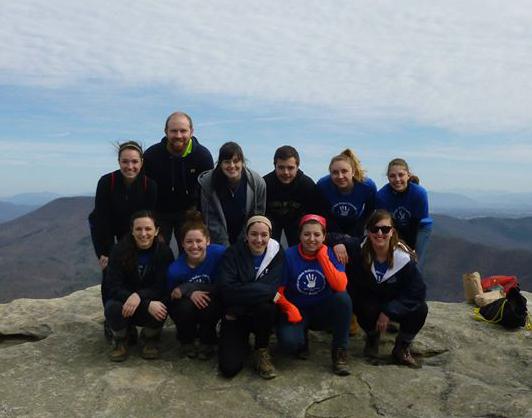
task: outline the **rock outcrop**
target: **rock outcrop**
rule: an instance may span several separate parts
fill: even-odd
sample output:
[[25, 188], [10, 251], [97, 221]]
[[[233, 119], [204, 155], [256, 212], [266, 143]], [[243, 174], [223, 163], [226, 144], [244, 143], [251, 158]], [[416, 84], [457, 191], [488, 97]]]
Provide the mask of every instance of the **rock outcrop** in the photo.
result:
[[393, 343], [393, 335], [387, 335], [381, 348], [382, 361], [368, 362], [361, 355], [363, 338], [361, 334], [352, 337], [350, 349], [352, 376], [336, 377], [330, 370], [329, 334], [311, 332], [311, 357], [306, 361], [289, 358], [274, 351], [274, 360], [280, 375], [271, 381], [263, 381], [248, 367], [235, 378], [228, 380], [218, 376], [215, 359], [205, 362], [179, 357], [173, 327], [168, 323], [161, 340], [162, 359], [149, 362], [140, 358], [137, 347], [132, 347], [132, 354], [124, 364], [113, 364], [106, 359], [110, 347], [103, 337], [99, 287], [93, 287], [59, 299], [41, 300], [19, 299], [0, 307], [0, 417], [30, 416], [57, 417], [95, 416], [102, 417], [362, 417], [532, 417], [532, 334], [524, 330], [509, 332], [500, 327], [472, 320], [472, 307], [468, 305], [431, 302], [427, 323], [415, 342], [414, 349], [423, 362], [423, 368], [415, 370], [390, 364], [387, 357]]

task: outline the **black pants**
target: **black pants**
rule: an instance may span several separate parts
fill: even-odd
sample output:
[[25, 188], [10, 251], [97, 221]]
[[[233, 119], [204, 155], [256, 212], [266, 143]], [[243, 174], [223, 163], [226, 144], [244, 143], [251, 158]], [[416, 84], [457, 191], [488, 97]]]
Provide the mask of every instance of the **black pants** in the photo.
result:
[[263, 348], [267, 348], [272, 331], [276, 316], [276, 308], [274, 304], [270, 302], [265, 302], [254, 307], [245, 315], [238, 316], [233, 320], [229, 320], [224, 317], [222, 319], [218, 353], [219, 359], [219, 368], [222, 374], [226, 377], [232, 377], [238, 373], [242, 368], [249, 349], [249, 333], [255, 333], [255, 349]]
[[156, 329], [158, 328], [162, 328], [164, 321], [159, 321], [152, 316], [148, 311], [147, 308], [143, 308], [142, 303], [138, 306], [133, 316], [125, 319], [122, 314], [123, 303], [113, 299], [109, 299], [105, 305], [105, 317], [110, 327], [115, 333], [126, 329], [131, 325], [139, 326]]
[[272, 238], [279, 242], [281, 241], [282, 231], [284, 230], [288, 246], [289, 247], [296, 245], [300, 242], [299, 237], [298, 224], [298, 220], [287, 223], [276, 222], [272, 221]]
[[[352, 295], [354, 299], [353, 309], [359, 324], [367, 334], [374, 334], [377, 320], [379, 315], [382, 311], [382, 301], [370, 296], [356, 293]], [[428, 308], [427, 303], [423, 302], [419, 304], [418, 308], [401, 316], [390, 315], [391, 320], [399, 323], [400, 329], [398, 338], [410, 343], [421, 329], [425, 322], [428, 312]]]
[[198, 309], [190, 299], [184, 297], [180, 299], [171, 301], [168, 306], [168, 313], [176, 325], [177, 339], [183, 344], [193, 343], [197, 336], [201, 343], [211, 345], [216, 343], [216, 324], [220, 317], [220, 311], [218, 301], [211, 297], [211, 301], [207, 307], [203, 309]]
[[109, 291], [106, 279], [108, 268], [107, 266], [106, 268], [102, 270], [101, 292], [102, 303], [104, 308], [105, 308], [106, 303], [109, 298]]
[[180, 230], [184, 220], [184, 216], [182, 212], [170, 213], [165, 213], [157, 212], [156, 216], [159, 227], [159, 232], [162, 237], [167, 245], [169, 245], [172, 238], [172, 234], [174, 235], [179, 248], [179, 252], [182, 253], [182, 249], [179, 236]]

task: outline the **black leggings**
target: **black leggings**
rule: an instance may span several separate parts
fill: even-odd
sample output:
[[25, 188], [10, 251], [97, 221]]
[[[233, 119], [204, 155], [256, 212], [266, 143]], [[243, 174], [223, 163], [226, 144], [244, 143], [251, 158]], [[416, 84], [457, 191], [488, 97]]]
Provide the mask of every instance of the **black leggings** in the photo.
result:
[[276, 316], [276, 307], [271, 301], [254, 306], [244, 315], [239, 315], [233, 321], [222, 317], [221, 329], [218, 354], [219, 358], [219, 368], [222, 374], [226, 377], [233, 377], [242, 369], [245, 358], [249, 349], [249, 333], [255, 333], [255, 349], [263, 348], [267, 348], [272, 331]]
[[168, 308], [169, 314], [176, 325], [177, 337], [180, 343], [184, 344], [193, 343], [197, 336], [201, 343], [211, 345], [216, 343], [216, 324], [220, 317], [220, 310], [216, 299], [212, 298], [208, 306], [203, 309], [198, 309], [190, 299], [184, 297], [177, 300], [172, 300], [169, 304]]
[[[357, 318], [358, 322], [367, 334], [374, 334], [377, 320], [379, 315], [382, 311], [382, 302], [376, 298], [358, 293], [359, 294], [353, 294], [354, 298], [353, 310]], [[428, 312], [428, 308], [427, 303], [423, 302], [419, 304], [418, 308], [403, 315], [399, 316], [394, 315], [390, 316], [391, 320], [399, 323], [400, 327], [400, 336], [407, 342], [411, 342], [424, 325]]]
[[152, 316], [144, 306], [146, 306], [140, 303], [132, 317], [124, 318], [122, 314], [123, 302], [111, 299], [105, 303], [105, 317], [111, 329], [115, 332], [127, 329], [131, 325], [139, 326], [156, 329], [158, 328], [162, 328], [164, 321], [159, 321]]

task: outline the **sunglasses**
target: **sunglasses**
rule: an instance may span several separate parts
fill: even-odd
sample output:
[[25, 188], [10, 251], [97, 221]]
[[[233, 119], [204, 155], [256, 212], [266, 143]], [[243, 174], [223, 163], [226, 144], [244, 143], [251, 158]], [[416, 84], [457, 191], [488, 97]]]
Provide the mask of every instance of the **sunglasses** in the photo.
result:
[[386, 225], [382, 226], [378, 226], [376, 225], [369, 228], [368, 228], [371, 233], [378, 233], [379, 230], [385, 235], [389, 233], [393, 228], [394, 227]]

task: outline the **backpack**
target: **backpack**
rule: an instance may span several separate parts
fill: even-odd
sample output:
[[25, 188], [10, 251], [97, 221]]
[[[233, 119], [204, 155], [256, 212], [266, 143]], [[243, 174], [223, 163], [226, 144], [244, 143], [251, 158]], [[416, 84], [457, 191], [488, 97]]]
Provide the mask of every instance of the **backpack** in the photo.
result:
[[493, 323], [497, 323], [508, 329], [514, 329], [526, 326], [527, 329], [532, 328], [527, 310], [527, 299], [522, 295], [517, 287], [511, 287], [505, 298], [501, 298], [483, 307], [475, 309], [475, 319]]
[[516, 276], [495, 275], [483, 278], [482, 277], [481, 283], [482, 289], [485, 291], [491, 290], [494, 288], [502, 288], [506, 294], [512, 287], [518, 287], [519, 285], [518, 280]]

